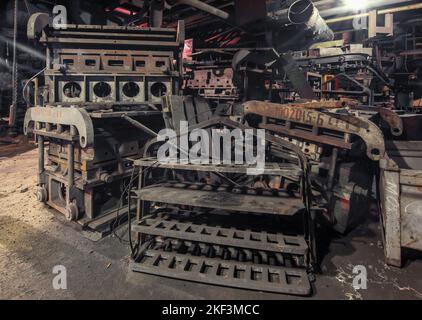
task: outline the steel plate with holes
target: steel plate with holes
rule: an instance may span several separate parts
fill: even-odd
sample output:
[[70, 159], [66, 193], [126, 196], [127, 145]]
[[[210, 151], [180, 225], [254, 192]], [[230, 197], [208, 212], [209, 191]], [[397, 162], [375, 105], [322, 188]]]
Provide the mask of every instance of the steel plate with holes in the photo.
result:
[[262, 250], [301, 255], [306, 255], [308, 250], [308, 245], [303, 237], [293, 236], [286, 236], [280, 233], [272, 234], [265, 232], [253, 232], [249, 230], [237, 230], [232, 228], [214, 227], [208, 226], [204, 224], [200, 225], [186, 222], [180, 222], [175, 219], [167, 220], [157, 218], [155, 219], [144, 219], [138, 224], [132, 226], [132, 231], [150, 235], [167, 237], [214, 244], [232, 246], [241, 248]]
[[311, 287], [306, 270], [302, 269], [290, 268], [276, 266], [260, 265], [200, 257], [193, 256], [188, 254], [182, 254], [157, 250], [146, 250], [140, 254], [140, 262], [135, 262], [131, 264], [131, 269], [136, 272], [140, 272], [191, 281], [216, 285], [220, 285], [251, 290], [298, 295], [309, 295], [311, 291]]

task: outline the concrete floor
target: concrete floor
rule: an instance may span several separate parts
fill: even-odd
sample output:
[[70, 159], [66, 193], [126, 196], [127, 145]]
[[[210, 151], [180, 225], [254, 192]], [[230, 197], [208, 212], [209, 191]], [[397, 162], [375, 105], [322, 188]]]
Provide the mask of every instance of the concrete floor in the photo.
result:
[[[192, 283], [142, 274], [134, 274], [128, 271], [129, 253], [128, 246], [119, 242], [117, 238], [110, 236], [96, 242], [89, 239], [53, 215], [52, 211], [36, 201], [35, 197], [36, 171], [37, 158], [36, 151], [21, 145], [0, 149], [0, 299], [298, 299], [298, 297], [272, 294]], [[345, 237], [328, 237], [320, 243], [324, 254], [321, 267], [322, 273], [316, 277], [313, 296], [306, 299], [422, 299], [422, 258], [407, 262], [405, 268], [397, 269], [384, 264], [378, 224], [375, 217], [370, 216], [368, 221]], [[352, 269], [356, 265], [365, 265], [368, 272], [368, 290], [354, 290], [352, 285], [353, 277]], [[52, 284], [53, 276], [52, 270], [55, 265], [63, 265], [67, 268], [68, 286], [67, 290], [54, 290]]]

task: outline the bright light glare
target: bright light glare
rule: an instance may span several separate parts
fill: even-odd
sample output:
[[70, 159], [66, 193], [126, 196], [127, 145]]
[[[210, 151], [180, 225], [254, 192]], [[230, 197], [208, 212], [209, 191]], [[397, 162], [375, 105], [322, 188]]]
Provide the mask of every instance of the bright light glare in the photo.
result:
[[346, 6], [351, 10], [356, 10], [356, 11], [364, 9], [367, 7], [368, 0], [344, 0]]

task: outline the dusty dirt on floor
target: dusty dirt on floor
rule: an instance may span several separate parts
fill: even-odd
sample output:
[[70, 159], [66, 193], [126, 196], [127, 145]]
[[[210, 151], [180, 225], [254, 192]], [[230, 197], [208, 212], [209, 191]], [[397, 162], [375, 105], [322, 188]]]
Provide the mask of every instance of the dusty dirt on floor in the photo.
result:
[[[91, 283], [96, 282], [101, 283], [115, 261], [110, 257], [100, 254], [96, 250], [96, 243], [85, 238], [75, 230], [61, 221], [44, 205], [36, 200], [35, 194], [36, 188], [36, 181], [37, 149], [29, 151], [9, 157], [0, 157], [0, 298], [33, 298], [37, 299], [52, 298], [80, 298], [85, 297], [72, 294], [72, 290], [53, 290], [52, 285], [53, 274], [52, 270], [55, 265], [71, 266], [74, 258], [78, 259], [79, 267], [86, 270], [90, 275]], [[125, 256], [128, 250], [124, 247], [120, 247], [123, 254], [121, 263], [127, 260]], [[70, 284], [72, 267], [67, 270]], [[90, 282], [81, 283], [76, 279], [79, 285], [89, 286]], [[111, 280], [110, 287], [114, 286]], [[100, 264], [102, 269], [97, 269]]]
[[[10, 146], [6, 156], [0, 146], [0, 299], [7, 299], [193, 299], [296, 299], [296, 297], [264, 293], [205, 285], [129, 272], [129, 250], [127, 245], [123, 244], [113, 237], [108, 237], [97, 242], [91, 241], [69, 225], [56, 217], [53, 212], [35, 199], [36, 181], [37, 149], [28, 150], [28, 145], [17, 145], [14, 151]], [[384, 264], [378, 222], [371, 220], [345, 237], [331, 237], [327, 243], [320, 242], [326, 248], [321, 266], [322, 274], [317, 276], [312, 299], [422, 299], [422, 260], [409, 261], [404, 269], [393, 268]], [[355, 290], [352, 285], [353, 279], [353, 268], [357, 265], [367, 266], [368, 276], [368, 290]], [[51, 284], [55, 275], [52, 271], [55, 265], [62, 265], [66, 267], [68, 279], [66, 290], [55, 290]]]
[[35, 148], [35, 145], [29, 140], [27, 136], [19, 135], [15, 137], [6, 136], [4, 135], [0, 135], [0, 160], [6, 157], [11, 157], [15, 155], [20, 154], [27, 151]]

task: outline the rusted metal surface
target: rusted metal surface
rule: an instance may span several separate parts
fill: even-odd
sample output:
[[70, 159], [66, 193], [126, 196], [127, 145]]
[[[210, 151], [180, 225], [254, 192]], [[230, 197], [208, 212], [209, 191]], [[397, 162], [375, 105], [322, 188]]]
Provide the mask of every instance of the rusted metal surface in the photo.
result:
[[316, 143], [320, 143], [329, 145], [345, 149], [351, 149], [353, 144], [346, 142], [344, 138], [339, 137], [339, 138], [328, 137], [314, 134], [312, 132], [308, 132], [300, 130], [292, 129], [287, 129], [282, 126], [278, 124], [265, 124], [263, 123], [258, 126], [261, 128], [273, 132], [289, 136], [298, 138]]
[[298, 102], [286, 104], [284, 105], [297, 108], [316, 109], [320, 110], [321, 109], [335, 109], [349, 107], [354, 106], [358, 103], [356, 101], [348, 99], [343, 99], [338, 101], [336, 100], [330, 100], [314, 101], [304, 102], [302, 103]]
[[[308, 160], [299, 147], [283, 139], [266, 133], [265, 139], [268, 144], [290, 154], [289, 163], [266, 163], [265, 168], [254, 175], [249, 184], [239, 184], [230, 178], [246, 176], [249, 166], [245, 165], [181, 164], [176, 161], [172, 163], [157, 163], [154, 158], [135, 160], [134, 164], [140, 169], [139, 189], [132, 192], [133, 198], [137, 199], [137, 222], [132, 228], [138, 235], [140, 251], [132, 265], [132, 270], [147, 273], [194, 281], [284, 293], [308, 294], [310, 290], [307, 271], [311, 272], [311, 267], [315, 258], [314, 229], [313, 218], [310, 214], [310, 201], [308, 173]], [[259, 284], [254, 280], [254, 276], [242, 278], [232, 273], [221, 282], [211, 274], [190, 265], [184, 267], [185, 272], [173, 267], [168, 268], [168, 263], [151, 263], [151, 258], [155, 261], [168, 259], [175, 261], [191, 257], [205, 264], [224, 263], [215, 270], [219, 274], [225, 262], [230, 263], [230, 268], [243, 268], [238, 262], [248, 263], [252, 269], [260, 270], [269, 264], [275, 267], [282, 266], [286, 260], [297, 261], [290, 270], [296, 277], [288, 281], [289, 275], [281, 273], [273, 274], [264, 272], [263, 277]], [[297, 232], [290, 230], [291, 238], [286, 238], [280, 233], [267, 234], [264, 228], [259, 233], [257, 225], [251, 233], [241, 227], [242, 223], [254, 219], [258, 222], [267, 219], [286, 219], [294, 224], [299, 224]], [[189, 122], [189, 133], [196, 129], [228, 128], [251, 129], [255, 136], [257, 130], [232, 120], [226, 116], [212, 116]], [[186, 119], [186, 114], [195, 114], [189, 111], [189, 102], [182, 97], [168, 96], [164, 101], [164, 110], [170, 118], [167, 124], [177, 129], [177, 119]], [[201, 224], [182, 212], [175, 217], [152, 217], [156, 208], [164, 210], [175, 208], [180, 211], [187, 207], [192, 209], [207, 221]], [[176, 173], [176, 180], [157, 184], [149, 178], [149, 174], [144, 174], [144, 170], [152, 170], [152, 174], [163, 171]], [[226, 216], [228, 213], [239, 216], [239, 221], [226, 228], [216, 221], [215, 215]], [[150, 154], [151, 146], [161, 142], [154, 138], [144, 148], [144, 156]], [[228, 184], [213, 183], [213, 177], [221, 178]], [[268, 176], [271, 178], [267, 187], [262, 179]], [[290, 284], [286, 287], [284, 280], [273, 281], [273, 277], [284, 279]], [[196, 98], [192, 105], [202, 104]], [[160, 253], [164, 250], [169, 257], [165, 257]], [[155, 244], [160, 241], [164, 241], [165, 245]], [[191, 177], [186, 181], [182, 176]], [[285, 258], [285, 254], [295, 256]], [[148, 241], [154, 242], [151, 248]], [[178, 138], [184, 134], [179, 132]], [[187, 248], [187, 252], [183, 252], [183, 248]], [[177, 242], [178, 246], [171, 246]]]
[[[189, 125], [189, 132], [196, 129], [205, 129], [211, 127], [225, 126], [232, 129], [238, 128], [244, 130], [253, 128], [238, 122], [232, 120], [227, 117], [214, 116], [207, 120], [205, 120], [194, 125]], [[294, 153], [299, 159], [299, 161], [303, 167], [307, 168], [308, 160], [300, 148], [296, 145], [279, 137], [267, 133], [265, 136], [266, 141], [275, 145], [281, 148], [284, 148]], [[144, 148], [144, 157], [148, 157], [148, 152], [151, 146], [159, 142], [157, 138], [155, 138], [148, 141]], [[181, 103], [182, 99], [177, 99], [180, 101], [173, 100], [174, 103]], [[184, 136], [179, 134], [177, 137]], [[255, 131], [253, 135], [256, 135]], [[188, 133], [183, 134], [187, 135]]]
[[318, 99], [312, 87], [309, 82], [305, 73], [299, 67], [297, 62], [290, 53], [279, 55], [277, 53], [280, 63], [285, 72], [286, 75], [292, 84], [293, 88], [298, 92], [299, 96], [303, 99], [313, 99], [311, 100]]
[[229, 228], [208, 226], [204, 224], [200, 225], [183, 220], [183, 218], [174, 218], [170, 216], [162, 218], [148, 218], [144, 219], [139, 223], [132, 226], [132, 231], [156, 236], [160, 236], [191, 241], [230, 246], [247, 249], [270, 251], [293, 254], [306, 255], [308, 250], [308, 246], [305, 240], [301, 237], [287, 236], [280, 233], [255, 232], [248, 230], [237, 230]]
[[140, 254], [141, 263], [132, 263], [131, 267], [133, 271], [158, 275], [190, 281], [252, 290], [305, 296], [311, 294], [311, 287], [306, 270], [301, 269], [262, 265], [264, 266], [260, 266], [249, 263], [234, 262], [217, 259], [213, 259], [159, 250], [145, 250]]
[[139, 123], [152, 118], [156, 126], [162, 126], [160, 108], [162, 96], [176, 92], [180, 89], [182, 67], [181, 60], [181, 51], [184, 41], [184, 23], [179, 21], [176, 28], [149, 28], [89, 25], [68, 25], [64, 28], [55, 29], [44, 15], [35, 15], [28, 23], [29, 36], [46, 47], [46, 63], [43, 100], [43, 105], [28, 109], [25, 119], [25, 133], [32, 132], [49, 140], [47, 165], [40, 164], [38, 196], [40, 200], [66, 215], [69, 220], [76, 221], [84, 227], [103, 228], [110, 232], [110, 222], [117, 217], [116, 210], [127, 205], [126, 199], [121, 202], [123, 186], [129, 182], [133, 169], [129, 157], [140, 157], [142, 146], [149, 137], [130, 125], [122, 116]]
[[[299, 108], [289, 105], [284, 105], [265, 102], [253, 101], [248, 101], [243, 106], [245, 114], [256, 114], [263, 117], [276, 119], [285, 121], [285, 132], [289, 132], [293, 127], [293, 123], [308, 125], [312, 131], [309, 136], [317, 134], [319, 129], [327, 129], [342, 133], [347, 144], [347, 137], [343, 134], [349, 134], [358, 136], [363, 140], [367, 147], [367, 156], [373, 160], [379, 160], [385, 154], [385, 149], [384, 138], [380, 129], [374, 124], [368, 120], [358, 118], [353, 116], [328, 113], [324, 113], [319, 111], [303, 108]], [[297, 135], [297, 131], [289, 134], [294, 137]], [[273, 129], [278, 129], [276, 124]]]
[[131, 266], [132, 271], [147, 273], [186, 280], [225, 286], [264, 291], [304, 295], [309, 294], [311, 290], [308, 275], [308, 258], [309, 248], [305, 237], [301, 236], [285, 235], [280, 229], [280, 225], [273, 225], [271, 232], [267, 232], [267, 228], [270, 221], [264, 222], [262, 216], [247, 216], [248, 225], [253, 221], [253, 231], [239, 223], [233, 224], [233, 219], [227, 215], [223, 215], [219, 213], [197, 214], [198, 210], [192, 211], [159, 209], [150, 216], [142, 219], [132, 226], [132, 230], [145, 239]]
[[391, 110], [386, 108], [379, 108], [379, 113], [382, 119], [388, 123], [390, 127], [391, 133], [395, 136], [401, 136], [403, 133], [403, 124], [402, 120], [398, 114]]
[[[195, 164], [171, 163], [159, 163], [158, 164], [156, 160], [138, 159], [133, 162], [137, 166], [149, 167], [154, 165], [154, 167], [159, 168], [164, 168], [178, 170], [193, 170], [203, 172], [210, 172], [239, 173], [246, 174], [248, 169], [253, 168], [253, 166], [245, 165], [216, 165], [208, 164], [210, 165], [203, 164], [193, 165]], [[267, 175], [285, 175], [287, 174], [292, 177], [299, 179], [302, 174], [302, 170], [296, 165], [287, 163], [270, 163], [266, 162], [262, 172]]]
[[[280, 136], [281, 138], [294, 144], [297, 145], [308, 158], [313, 161], [319, 161], [323, 151], [323, 147], [322, 147], [316, 143], [311, 143], [312, 139], [308, 140], [304, 139], [294, 139], [290, 137], [286, 136]], [[277, 151], [277, 148], [273, 148], [272, 151], [273, 153]], [[346, 145], [342, 147], [346, 148], [344, 149], [349, 149], [350, 147]], [[277, 132], [277, 128], [274, 128], [274, 132]], [[267, 128], [263, 127], [261, 128], [265, 129]], [[271, 131], [273, 130], [269, 129], [267, 130]]]
[[381, 195], [380, 202], [384, 241], [384, 248], [387, 263], [400, 267], [403, 265], [402, 260], [405, 258], [402, 253], [404, 248], [408, 248], [416, 250], [422, 251], [422, 161], [422, 145], [421, 141], [414, 141], [412, 142], [402, 141], [389, 142], [387, 152], [388, 157], [380, 162], [381, 171], [380, 184], [380, 189]]
[[[92, 121], [86, 110], [75, 107], [64, 108], [50, 107], [32, 107], [34, 108], [29, 108], [25, 116], [24, 125], [24, 133], [27, 134], [33, 131], [35, 123], [39, 123], [48, 124], [53, 125], [72, 126], [76, 127], [79, 138], [79, 142], [82, 148], [92, 147], [94, 142], [94, 130]], [[48, 131], [46, 129], [46, 135], [48, 135]], [[65, 128], [61, 127], [62, 131]]]
[[393, 110], [388, 108], [381, 107], [367, 106], [368, 107], [354, 105], [356, 106], [348, 106], [352, 112], [354, 111], [358, 111], [358, 117], [360, 113], [365, 114], [365, 112], [371, 114], [378, 113], [383, 120], [389, 125], [392, 136], [401, 136], [403, 133], [403, 121], [399, 114]]
[[212, 112], [208, 103], [205, 99], [201, 98], [195, 98], [191, 96], [186, 96], [166, 95], [163, 99], [163, 109], [164, 113], [163, 116], [167, 127], [175, 130], [180, 132], [180, 125], [182, 120], [188, 122], [189, 126], [196, 125], [205, 121], [209, 121], [213, 116]]
[[119, 105], [130, 106], [136, 104], [140, 105], [159, 104], [163, 95], [177, 92], [179, 86], [182, 71], [181, 60], [181, 51], [184, 41], [184, 23], [178, 23], [178, 29], [83, 25], [67, 25], [65, 29], [57, 30], [49, 26], [45, 27], [39, 40], [48, 47], [45, 76], [45, 80], [48, 91], [45, 101], [50, 104], [60, 104], [64, 105], [75, 104], [89, 108], [93, 107], [107, 109]]
[[250, 212], [292, 216], [304, 209], [302, 199], [289, 196], [287, 193], [278, 192], [276, 196], [271, 196], [255, 195], [234, 193], [229, 190], [225, 191], [218, 191], [216, 187], [213, 191], [204, 190], [205, 186], [195, 186], [201, 190], [190, 189], [189, 185], [179, 186], [176, 184], [159, 186], [161, 185], [147, 187], [134, 193], [142, 200], [146, 201], [161, 202], [182, 205], [192, 206], [204, 208], [210, 208], [226, 210], [232, 210], [246, 212]]
[[236, 87], [233, 82], [233, 70], [230, 68], [217, 69], [214, 68], [210, 69], [197, 70], [193, 71], [193, 79], [189, 79], [187, 83], [187, 88], [194, 90], [199, 92], [199, 95], [209, 99], [237, 100], [239, 97]]

